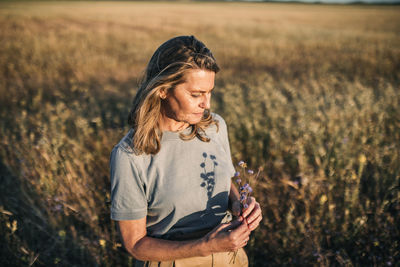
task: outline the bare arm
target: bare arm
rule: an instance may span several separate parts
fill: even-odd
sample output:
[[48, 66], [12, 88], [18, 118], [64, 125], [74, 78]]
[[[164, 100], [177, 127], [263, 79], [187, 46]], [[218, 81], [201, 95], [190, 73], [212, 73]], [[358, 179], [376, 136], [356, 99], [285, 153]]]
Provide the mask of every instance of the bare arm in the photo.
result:
[[231, 181], [231, 185], [229, 197], [229, 208], [232, 212], [234, 216], [240, 216], [240, 205], [239, 198], [240, 200], [240, 195], [237, 188], [236, 188], [232, 182]]
[[219, 225], [203, 238], [187, 241], [172, 241], [159, 239], [146, 236], [146, 218], [137, 220], [119, 221], [118, 223], [123, 241], [125, 247], [129, 253], [137, 259], [144, 261], [164, 261], [182, 258], [200, 256], [206, 256], [216, 252], [233, 251], [245, 246], [249, 238], [250, 231], [244, 221], [236, 221], [229, 223]]

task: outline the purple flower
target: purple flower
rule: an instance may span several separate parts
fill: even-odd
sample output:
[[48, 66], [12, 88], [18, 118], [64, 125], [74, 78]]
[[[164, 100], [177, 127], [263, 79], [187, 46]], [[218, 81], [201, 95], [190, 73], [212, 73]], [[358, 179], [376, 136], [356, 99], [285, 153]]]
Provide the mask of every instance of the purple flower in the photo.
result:
[[55, 204], [54, 211], [61, 211], [62, 209], [62, 205], [61, 204], [57, 204], [56, 206]]
[[240, 172], [235, 172], [234, 177], [236, 177], [240, 176]]
[[246, 209], [248, 208], [248, 204], [244, 204], [243, 206], [245, 210]]
[[245, 163], [245, 162], [241, 160], [242, 161], [239, 161], [238, 165], [242, 167]]
[[239, 177], [237, 180], [236, 178], [236, 183], [239, 184], [241, 183], [241, 179]]
[[255, 171], [251, 170], [246, 171], [250, 174], [254, 174], [254, 172]]
[[251, 193], [253, 192], [253, 190], [249, 185], [248, 190], [248, 192]]
[[246, 189], [248, 189], [250, 187], [248, 183], [247, 183], [245, 184], [244, 184], [243, 188]]
[[246, 199], [246, 196], [245, 195], [241, 195], [240, 197], [240, 201], [242, 201]]

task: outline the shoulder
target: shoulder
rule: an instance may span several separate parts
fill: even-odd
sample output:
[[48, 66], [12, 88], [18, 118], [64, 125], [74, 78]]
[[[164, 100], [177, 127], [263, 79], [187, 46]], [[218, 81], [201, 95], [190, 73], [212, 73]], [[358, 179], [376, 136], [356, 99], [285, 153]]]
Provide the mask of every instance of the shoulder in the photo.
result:
[[218, 131], [212, 136], [210, 136], [212, 141], [220, 145], [222, 145], [223, 148], [229, 156], [230, 157], [229, 139], [228, 134], [227, 125], [224, 119], [219, 115], [215, 113], [212, 113], [212, 116], [214, 120], [218, 122]]
[[224, 119], [219, 114], [215, 113], [211, 113], [211, 115], [214, 121], [215, 120], [218, 124], [218, 132], [222, 131], [223, 132], [227, 132], [227, 125]]
[[118, 162], [135, 163], [135, 165], [140, 165], [143, 160], [149, 156], [144, 154], [138, 155], [135, 151], [133, 145], [133, 136], [134, 130], [130, 129], [128, 133], [120, 140], [118, 144], [113, 147], [111, 154], [111, 164]]
[[216, 113], [211, 113], [212, 119], [218, 124], [214, 124], [209, 127], [206, 131], [207, 136], [218, 143], [225, 143], [226, 139], [228, 138], [228, 134], [227, 125], [223, 117]]
[[215, 113], [211, 113], [212, 118], [220, 123], [226, 125], [226, 123], [224, 119], [219, 114]]
[[133, 137], [134, 131], [135, 130], [131, 129], [129, 131], [119, 142], [113, 149], [113, 151], [124, 152], [127, 154], [134, 154], [133, 141]]

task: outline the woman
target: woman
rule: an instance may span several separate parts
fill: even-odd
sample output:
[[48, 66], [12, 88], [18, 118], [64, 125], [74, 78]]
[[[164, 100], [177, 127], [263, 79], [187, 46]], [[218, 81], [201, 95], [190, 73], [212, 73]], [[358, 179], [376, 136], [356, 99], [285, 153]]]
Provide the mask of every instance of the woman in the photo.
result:
[[242, 248], [246, 245], [250, 234], [258, 225], [261, 219], [261, 208], [254, 198], [249, 199], [249, 206], [238, 219], [230, 221], [227, 210], [233, 208], [234, 212], [240, 214], [238, 194], [230, 179], [234, 173], [231, 157], [226, 125], [221, 117], [209, 111], [211, 93], [214, 87], [214, 80], [219, 68], [210, 50], [201, 42], [192, 36], [180, 36], [167, 41], [156, 50], [147, 67], [144, 79], [134, 99], [132, 109], [129, 116], [130, 131], [114, 148], [111, 154], [111, 218], [117, 221], [126, 250], [137, 259], [136, 266], [247, 266], [247, 258]]

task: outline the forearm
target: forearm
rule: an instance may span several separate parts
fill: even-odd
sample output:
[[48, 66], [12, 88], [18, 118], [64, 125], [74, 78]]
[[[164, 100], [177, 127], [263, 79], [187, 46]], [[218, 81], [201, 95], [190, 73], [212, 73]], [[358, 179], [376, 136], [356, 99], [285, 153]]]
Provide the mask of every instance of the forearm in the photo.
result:
[[136, 259], [144, 261], [164, 261], [173, 260], [181, 258], [193, 257], [200, 256], [205, 256], [210, 255], [212, 251], [211, 247], [206, 244], [205, 238], [187, 241], [174, 241], [166, 240], [145, 236], [136, 242], [134, 246], [130, 248], [127, 247], [128, 252], [133, 255]]
[[232, 210], [232, 205], [235, 201], [239, 201], [240, 197], [240, 195], [237, 189], [232, 182], [231, 185], [229, 197], [229, 209]]

